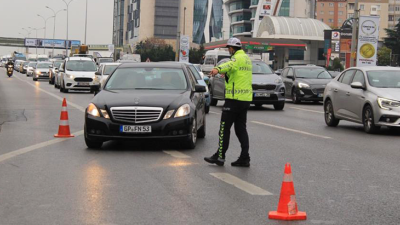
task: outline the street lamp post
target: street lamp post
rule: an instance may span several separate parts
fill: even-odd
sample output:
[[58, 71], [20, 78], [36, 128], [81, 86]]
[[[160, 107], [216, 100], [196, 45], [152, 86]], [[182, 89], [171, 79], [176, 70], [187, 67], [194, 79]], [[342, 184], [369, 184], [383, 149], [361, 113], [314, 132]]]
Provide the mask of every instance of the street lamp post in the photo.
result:
[[53, 15], [54, 19], [54, 23], [53, 34], [53, 41], [52, 43], [53, 47], [52, 58], [54, 58], [54, 48], [55, 42], [54, 44], [55, 40], [54, 41], [55, 37], [56, 23], [56, 18], [57, 14], [63, 11], [67, 11], [66, 9], [62, 9], [56, 12], [51, 8], [48, 6], [45, 7], [49, 9], [52, 11], [53, 11], [54, 17]]
[[68, 28], [69, 12], [69, 7], [70, 3], [74, 0], [70, 0], [68, 3], [66, 0], [61, 0], [66, 4], [67, 10], [67, 32], [66, 37], [67, 35], [66, 40], [66, 54], [68, 57]]
[[185, 35], [185, 29], [186, 15], [186, 7], [184, 7], [184, 19], [183, 23], [184, 21], [183, 28], [183, 35]]
[[[45, 24], [44, 31], [44, 39], [46, 39], [46, 33], [47, 25], [47, 21], [51, 18], [53, 18], [53, 16], [46, 18], [42, 16], [39, 14], [37, 14], [37, 16], [42, 18], [43, 19]], [[45, 52], [45, 47], [44, 49], [44, 54]]]
[[350, 67], [354, 67], [355, 60], [357, 57], [357, 55], [356, 50], [357, 52], [356, 45], [357, 33], [359, 16], [358, 13], [359, 12], [358, 5], [358, 0], [355, 0], [354, 17], [352, 27], [352, 31], [351, 48], [351, 56]]
[[[27, 27], [33, 30], [35, 30], [36, 34], [36, 42], [38, 37], [37, 35], [37, 31], [39, 30], [46, 29], [44, 28], [37, 28]], [[38, 43], [35, 44], [36, 48], [36, 58], [37, 56], [37, 51]]]
[[84, 42], [85, 40], [85, 45], [87, 45], [87, 22], [88, 8], [88, 0], [86, 0], [86, 9], [85, 24], [85, 35]]

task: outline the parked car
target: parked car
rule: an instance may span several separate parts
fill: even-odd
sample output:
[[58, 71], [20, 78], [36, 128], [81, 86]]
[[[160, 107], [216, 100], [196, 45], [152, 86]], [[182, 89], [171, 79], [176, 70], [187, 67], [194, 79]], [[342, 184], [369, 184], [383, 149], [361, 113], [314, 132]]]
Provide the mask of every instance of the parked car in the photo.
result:
[[59, 69], [60, 77], [60, 91], [66, 93], [70, 90], [90, 90], [90, 87], [94, 85], [93, 81], [95, 77], [95, 72], [97, 71], [97, 67], [94, 61], [87, 57], [68, 57], [62, 65], [64, 66]]
[[181, 63], [127, 63], [119, 66], [110, 76], [102, 89], [95, 97], [86, 109], [84, 134], [86, 143], [89, 148], [100, 148], [104, 142], [109, 140], [130, 139], [164, 139], [169, 140], [173, 139], [181, 141], [188, 148], [195, 148], [198, 138], [204, 138], [206, 134], [205, 100], [202, 94], [207, 90], [203, 85], [198, 84], [195, 78], [189, 71], [188, 65]]
[[[271, 68], [264, 62], [260, 61], [252, 61], [253, 81], [252, 80], [253, 94], [253, 99], [252, 103], [258, 107], [260, 107], [264, 104], [272, 104], [276, 110], [282, 110], [285, 105], [285, 88], [281, 78], [273, 72]], [[220, 74], [219, 74], [214, 77], [210, 78], [209, 88], [211, 95], [211, 105], [213, 106], [217, 105], [218, 101], [225, 99], [225, 86], [226, 78]], [[217, 66], [230, 60], [228, 59], [224, 59], [219, 62]]]
[[54, 84], [55, 80], [55, 76], [59, 67], [63, 61], [61, 60], [56, 60], [58, 61], [53, 61], [52, 64], [49, 69], [49, 84]]
[[323, 100], [324, 92], [326, 86], [332, 79], [332, 77], [326, 69], [322, 67], [316, 66], [289, 66], [284, 69], [281, 76], [285, 85], [286, 91], [286, 97], [292, 99], [293, 103], [297, 104], [303, 101], [310, 101], [319, 102]]
[[[95, 74], [96, 75], [94, 79], [94, 85], [99, 85], [104, 86], [104, 84], [107, 79], [112, 73], [120, 64], [121, 63], [102, 63], [98, 70]], [[95, 94], [97, 94], [96, 92]]]
[[35, 70], [37, 63], [38, 62], [29, 62], [27, 69], [26, 75], [27, 77], [32, 76], [33, 76], [33, 71]]
[[325, 120], [327, 125], [333, 127], [338, 126], [340, 120], [345, 120], [363, 124], [365, 132], [370, 133], [375, 133], [379, 131], [382, 126], [398, 129], [400, 128], [400, 68], [386, 67], [380, 67], [359, 67], [351, 68], [345, 71], [331, 82], [327, 86], [325, 90], [324, 102]]
[[38, 81], [36, 80], [43, 78], [47, 78], [48, 80], [49, 74], [49, 69], [52, 64], [49, 62], [38, 62], [36, 66], [34, 71], [33, 72], [33, 81]]

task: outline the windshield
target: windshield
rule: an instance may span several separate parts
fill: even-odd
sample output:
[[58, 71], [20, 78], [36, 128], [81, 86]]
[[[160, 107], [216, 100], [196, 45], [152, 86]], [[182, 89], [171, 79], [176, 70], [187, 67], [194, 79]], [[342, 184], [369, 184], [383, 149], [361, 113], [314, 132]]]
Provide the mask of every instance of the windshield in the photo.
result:
[[109, 66], [105, 66], [104, 73], [104, 75], [110, 75], [115, 69], [116, 67], [117, 69], [118, 65], [107, 65]]
[[58, 61], [54, 62], [54, 63], [53, 67], [56, 68], [57, 68], [61, 65], [62, 61]]
[[232, 57], [225, 55], [219, 55], [218, 58], [217, 62], [221, 61], [223, 59], [229, 59]]
[[37, 63], [29, 63], [29, 65], [27, 66], [31, 67], [35, 67]]
[[370, 85], [377, 88], [400, 88], [400, 70], [396, 70], [398, 71], [368, 71], [367, 74], [368, 80]]
[[329, 72], [322, 68], [297, 68], [296, 71], [296, 76], [297, 78], [312, 79], [332, 79], [332, 77], [329, 73]]
[[104, 59], [99, 59], [99, 63], [109, 62], [113, 62], [113, 59], [109, 58], [104, 58], [106, 59], [102, 58]]
[[38, 63], [37, 66], [37, 68], [49, 68], [50, 65], [51, 67], [51, 63]]
[[48, 61], [48, 58], [38, 58], [38, 60], [39, 62], [44, 61]]
[[185, 75], [182, 69], [158, 68], [118, 68], [113, 74], [110, 78], [105, 86], [105, 90], [115, 90], [134, 89], [175, 90], [187, 90], [187, 83]]
[[30, 63], [28, 62], [24, 62], [23, 65], [26, 66]]
[[72, 71], [88, 71], [86, 72], [92, 71], [96, 71], [96, 67], [95, 63], [91, 61], [79, 60], [74, 60], [72, 61], [68, 61], [66, 67], [67, 70]]
[[268, 75], [273, 74], [273, 71], [271, 69], [266, 63], [262, 62], [252, 62], [252, 73], [255, 74], [264, 74]]

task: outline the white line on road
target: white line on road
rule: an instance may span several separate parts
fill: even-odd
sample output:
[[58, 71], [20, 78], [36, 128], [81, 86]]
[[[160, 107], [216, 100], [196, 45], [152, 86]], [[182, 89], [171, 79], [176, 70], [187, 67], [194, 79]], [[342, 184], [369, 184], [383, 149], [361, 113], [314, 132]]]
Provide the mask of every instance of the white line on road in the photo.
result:
[[178, 151], [162, 151], [165, 153], [173, 157], [181, 159], [186, 159], [191, 158], [191, 157]]
[[302, 108], [294, 107], [289, 107], [289, 108], [305, 111], [317, 113], [324, 114], [324, 112], [313, 110], [306, 109]]
[[[30, 83], [27, 81], [22, 79], [17, 76], [14, 76], [18, 79], [37, 89], [61, 101], [63, 101], [63, 98], [56, 95], [41, 88], [36, 86], [35, 85]], [[70, 105], [83, 112], [85, 112], [85, 108], [82, 107], [72, 102], [68, 101], [67, 104]]]
[[216, 178], [234, 186], [252, 195], [260, 195], [264, 196], [269, 195], [273, 195], [273, 194], [263, 189], [252, 184], [242, 180], [230, 174], [226, 173], [211, 173], [209, 174], [213, 176]]
[[303, 131], [293, 129], [280, 126], [264, 123], [256, 121], [252, 121], [252, 123], [258, 124], [271, 127], [274, 128], [283, 130], [292, 132], [306, 135], [320, 138], [327, 139], [333, 139], [330, 137], [319, 135], [314, 134]]
[[[58, 143], [68, 140], [67, 138], [63, 139], [55, 139], [48, 141], [47, 141], [33, 145], [17, 150], [1, 155], [0, 156], [0, 162], [2, 162], [11, 158], [27, 153], [38, 149], [52, 145]], [[82, 130], [72, 134], [76, 136], [75, 137], [83, 134], [85, 132]]]

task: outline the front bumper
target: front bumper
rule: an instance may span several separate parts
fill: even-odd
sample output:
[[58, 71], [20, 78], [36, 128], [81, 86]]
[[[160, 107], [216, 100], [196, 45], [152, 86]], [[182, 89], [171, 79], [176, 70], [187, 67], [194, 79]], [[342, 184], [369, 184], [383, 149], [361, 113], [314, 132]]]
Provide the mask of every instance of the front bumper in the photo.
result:
[[400, 127], [400, 108], [393, 108], [390, 110], [383, 109], [378, 106], [378, 104], [377, 103], [375, 107], [374, 105], [374, 113], [375, 125], [380, 126], [396, 127]]
[[300, 100], [309, 101], [323, 101], [324, 92], [323, 90], [319, 91], [310, 89], [302, 88], [297, 90], [298, 97]]
[[90, 90], [90, 87], [96, 84], [95, 83], [93, 80], [89, 82], [87, 81], [83, 81], [79, 82], [75, 81], [76, 77], [74, 77], [74, 79], [69, 78], [65, 77], [64, 78], [65, 88], [67, 89], [84, 90]]
[[[95, 117], [86, 113], [85, 114], [85, 134], [88, 139], [95, 141], [102, 141], [126, 139], [126, 140], [135, 139], [184, 139], [190, 137], [190, 132], [193, 119], [192, 117], [175, 118], [171, 118], [166, 120], [161, 120], [157, 122], [146, 123], [140, 124], [133, 124], [114, 121], [112, 119], [108, 119], [101, 117]], [[150, 125], [153, 132], [142, 134], [124, 133], [120, 132], [120, 125], [135, 125], [142, 126]]]
[[43, 73], [41, 74], [36, 74], [32, 75], [35, 77], [33, 78], [42, 79], [48, 78], [47, 79], [49, 78], [49, 74], [48, 73], [44, 74]]
[[[285, 92], [271, 91], [253, 91], [253, 102], [252, 100], [251, 104], [273, 104], [286, 101], [285, 100]], [[266, 93], [270, 95], [269, 97], [256, 97], [256, 93], [257, 95], [259, 93]]]

